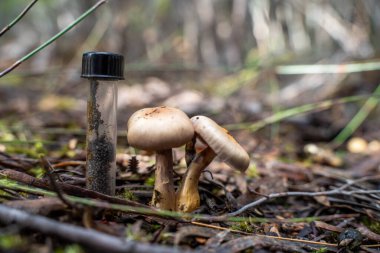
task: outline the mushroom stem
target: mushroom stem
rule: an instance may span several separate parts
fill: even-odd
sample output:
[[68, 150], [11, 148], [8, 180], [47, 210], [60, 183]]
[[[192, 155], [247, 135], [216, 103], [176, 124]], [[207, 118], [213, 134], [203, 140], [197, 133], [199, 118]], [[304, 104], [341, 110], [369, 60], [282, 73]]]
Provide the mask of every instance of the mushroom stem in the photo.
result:
[[175, 195], [173, 179], [173, 167], [172, 162], [173, 164], [172, 149], [165, 149], [167, 150], [156, 151], [156, 161], [155, 182], [153, 196], [152, 201], [152, 205], [158, 208], [165, 210], [169, 210], [174, 211], [176, 206], [175, 199]]
[[216, 155], [214, 151], [208, 147], [201, 152], [197, 154], [190, 164], [188, 169], [183, 178], [182, 183], [176, 195], [177, 211], [186, 212], [191, 212], [200, 207], [200, 198], [198, 190], [198, 184], [200, 176], [202, 172], [212, 161]]

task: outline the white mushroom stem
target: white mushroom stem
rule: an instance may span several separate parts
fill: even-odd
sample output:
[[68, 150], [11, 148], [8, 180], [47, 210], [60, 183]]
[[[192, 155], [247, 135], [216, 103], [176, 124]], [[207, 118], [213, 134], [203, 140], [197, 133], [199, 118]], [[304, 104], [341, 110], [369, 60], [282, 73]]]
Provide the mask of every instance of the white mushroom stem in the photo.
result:
[[176, 195], [177, 211], [186, 212], [191, 212], [200, 207], [200, 198], [198, 190], [198, 185], [200, 176], [202, 172], [212, 161], [216, 155], [214, 151], [208, 147], [201, 152], [197, 154], [190, 164], [188, 169], [183, 178], [182, 183]]
[[174, 211], [176, 207], [175, 197], [175, 193], [173, 179], [173, 164], [172, 149], [165, 149], [167, 150], [156, 151], [156, 161], [155, 182], [153, 196], [152, 201], [152, 205], [158, 208], [165, 210], [169, 210]]

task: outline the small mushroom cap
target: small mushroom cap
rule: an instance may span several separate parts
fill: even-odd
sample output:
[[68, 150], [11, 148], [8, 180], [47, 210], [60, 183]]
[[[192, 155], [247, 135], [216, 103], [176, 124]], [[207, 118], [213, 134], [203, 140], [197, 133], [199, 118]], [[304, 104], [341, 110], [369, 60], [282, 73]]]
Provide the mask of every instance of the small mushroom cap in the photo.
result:
[[196, 134], [217, 154], [217, 156], [228, 164], [233, 168], [239, 170], [243, 172], [248, 168], [250, 161], [249, 155], [247, 153], [228, 132], [228, 131], [220, 126], [215, 122], [209, 118], [204, 116], [195, 116], [191, 118]]
[[129, 144], [134, 147], [145, 150], [163, 150], [181, 146], [191, 140], [194, 135], [194, 130], [191, 122], [188, 116], [183, 112], [175, 108], [162, 106], [163, 107], [146, 108], [135, 112], [130, 118], [128, 122], [128, 133], [127, 135]]

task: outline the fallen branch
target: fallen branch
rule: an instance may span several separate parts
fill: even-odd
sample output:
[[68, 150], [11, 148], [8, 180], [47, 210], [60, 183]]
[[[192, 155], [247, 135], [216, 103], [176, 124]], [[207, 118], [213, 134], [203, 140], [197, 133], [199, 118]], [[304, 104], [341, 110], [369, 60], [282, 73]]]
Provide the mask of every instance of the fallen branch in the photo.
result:
[[112, 236], [92, 230], [69, 224], [62, 223], [42, 216], [30, 214], [26, 212], [5, 206], [0, 204], [0, 221], [6, 224], [16, 224], [21, 227], [28, 228], [50, 235], [54, 235], [72, 242], [79, 243], [96, 250], [100, 252], [127, 252], [146, 253], [144, 252], [157, 253], [196, 252], [187, 250], [165, 246], [141, 243]]
[[[331, 216], [309, 217], [282, 219], [269, 218], [251, 217], [238, 217], [216, 216], [205, 215], [176, 212], [165, 210], [154, 209], [149, 207], [136, 207], [123, 204], [115, 204], [95, 199], [66, 195], [66, 198], [72, 202], [82, 205], [94, 207], [111, 210], [115, 210], [123, 212], [144, 215], [158, 216], [159, 217], [176, 219], [176, 221], [181, 222], [188, 223], [190, 219], [201, 221], [209, 221], [207, 222], [218, 221], [243, 222], [259, 223], [290, 222], [309, 222], [319, 220], [331, 220], [334, 216], [335, 218], [352, 217], [357, 214], [343, 214]], [[21, 184], [19, 182], [8, 179], [0, 179], [0, 189], [11, 189], [16, 191], [20, 191], [28, 193], [50, 197], [56, 197], [57, 193], [34, 187], [36, 186], [29, 186]]]
[[38, 160], [24, 157], [16, 155], [12, 155], [12, 156], [4, 152], [0, 152], [0, 167], [10, 168], [14, 168], [18, 170], [23, 171], [30, 169], [38, 163]]
[[53, 174], [54, 169], [49, 161], [43, 156], [40, 159], [43, 166], [47, 172], [48, 177], [49, 179], [50, 185], [54, 190], [57, 194], [58, 197], [63, 203], [72, 208], [77, 208], [75, 205], [68, 200], [66, 198], [63, 193], [61, 189], [57, 184], [56, 180]]
[[[119, 198], [110, 196], [93, 191], [76, 186], [67, 184], [66, 183], [56, 182], [56, 184], [64, 193], [81, 197], [91, 198], [104, 200], [113, 203], [122, 204], [132, 206], [148, 207], [149, 206], [133, 201]], [[50, 184], [48, 180], [44, 179], [40, 179], [36, 178], [24, 173], [9, 169], [5, 169], [0, 171], [0, 175], [2, 175], [9, 179], [29, 185], [44, 189], [51, 190], [55, 190]]]

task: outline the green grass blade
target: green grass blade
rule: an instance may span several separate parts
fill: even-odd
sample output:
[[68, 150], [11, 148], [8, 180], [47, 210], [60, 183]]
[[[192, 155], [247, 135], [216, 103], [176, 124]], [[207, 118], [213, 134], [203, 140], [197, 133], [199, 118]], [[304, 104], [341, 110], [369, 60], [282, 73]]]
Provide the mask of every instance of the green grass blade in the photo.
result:
[[74, 27], [85, 18], [92, 13], [99, 7], [106, 2], [106, 0], [102, 0], [98, 2], [92, 7], [85, 12], [79, 17], [64, 29], [51, 38], [47, 41], [29, 53], [18, 60], [13, 64], [2, 72], [0, 74], [0, 78], [4, 76], [13, 70], [17, 67], [22, 63], [27, 60], [46, 47], [63, 35]]
[[307, 113], [318, 111], [325, 110], [337, 104], [342, 104], [346, 103], [355, 102], [368, 98], [368, 96], [363, 96], [352, 96], [336, 99], [327, 100], [320, 102], [308, 104], [288, 109], [280, 111], [268, 117], [258, 121], [254, 123], [245, 123], [233, 124], [225, 125], [224, 127], [230, 130], [235, 130], [244, 129], [253, 132], [260, 130], [262, 128], [272, 124], [277, 123], [285, 119], [300, 115]]
[[330, 74], [351, 73], [369, 71], [380, 70], [380, 62], [364, 62], [360, 63], [336, 64], [323, 64], [301, 65], [295, 65], [277, 66], [275, 69], [276, 73], [282, 75], [306, 74]]
[[[153, 209], [142, 207], [137, 207], [125, 205], [109, 203], [104, 201], [100, 201], [95, 199], [78, 197], [65, 194], [65, 197], [71, 202], [88, 206], [120, 211], [130, 213], [136, 213], [144, 215], [151, 215], [175, 218], [188, 219], [193, 219], [206, 221], [217, 218], [218, 216], [214, 216], [198, 214], [184, 213], [169, 211], [165, 210]], [[5, 178], [0, 176], [0, 188], [8, 189], [49, 197], [57, 197], [57, 194], [54, 192], [38, 188], [30, 185], [26, 185], [10, 179]], [[265, 218], [255, 217], [236, 217], [220, 216], [218, 217], [223, 217], [223, 221], [239, 222], [248, 221], [254, 223], [274, 222], [276, 219]], [[309, 222], [313, 221], [318, 220], [318, 217], [305, 217], [301, 218], [294, 218], [283, 220], [285, 222]]]
[[0, 31], [0, 37], [6, 33], [9, 30], [18, 22], [22, 19], [22, 17], [26, 15], [26, 14], [33, 6], [38, 0], [33, 0], [16, 18], [9, 24]]
[[372, 110], [376, 107], [379, 101], [380, 91], [380, 83], [372, 94], [372, 96], [368, 98], [364, 105], [363, 105], [357, 113], [345, 127], [334, 139], [332, 142], [334, 145], [338, 146], [344, 143], [360, 126], [368, 116]]

